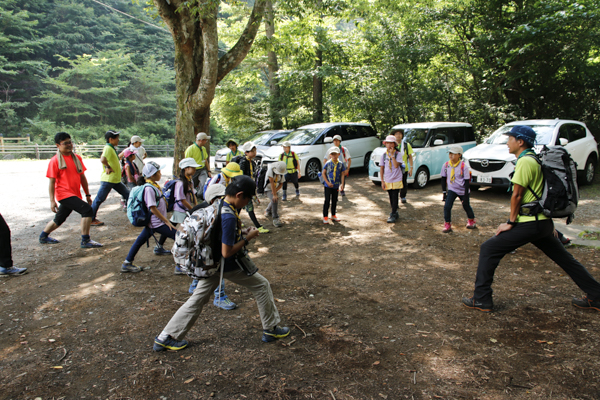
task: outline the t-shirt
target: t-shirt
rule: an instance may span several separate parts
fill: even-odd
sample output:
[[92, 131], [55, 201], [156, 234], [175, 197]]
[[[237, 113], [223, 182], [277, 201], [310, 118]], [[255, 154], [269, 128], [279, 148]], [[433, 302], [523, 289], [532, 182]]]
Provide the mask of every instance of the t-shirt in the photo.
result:
[[[465, 194], [466, 190], [465, 186], [467, 181], [470, 181], [471, 177], [470, 167], [467, 160], [461, 160], [455, 168], [451, 167], [449, 162], [447, 162], [442, 166], [441, 176], [446, 179], [447, 185], [447, 189], [452, 191], [461, 196]], [[451, 176], [451, 172], [454, 168], [454, 182], [450, 182]], [[464, 169], [463, 166], [463, 162], [464, 164]]]
[[[413, 149], [410, 143], [404, 142], [404, 145], [403, 162], [406, 167], [408, 160], [408, 156], [410, 155], [414, 155], [415, 154]], [[401, 145], [396, 146], [396, 150], [401, 151]]]
[[[163, 216], [167, 216], [167, 204], [164, 197], [161, 192], [160, 197], [158, 205], [156, 199], [157, 189], [153, 187], [144, 187], [144, 201], [149, 210], [151, 206], [156, 206], [158, 210]], [[157, 228], [166, 224], [152, 213], [149, 226], [151, 228]]]
[[133, 144], [129, 146], [129, 150], [136, 154], [134, 161], [139, 171], [143, 171], [144, 164], [143, 160], [146, 155], [146, 151], [144, 147], [142, 146], [136, 148]]
[[[543, 176], [540, 165], [532, 156], [523, 156], [518, 158], [513, 177], [511, 181], [513, 184], [517, 184], [526, 188], [522, 202], [524, 204], [537, 200], [532, 192], [527, 188], [530, 187], [536, 194], [541, 195], [543, 188]], [[537, 220], [535, 216], [526, 216], [518, 215], [516, 222], [520, 223], [533, 221]], [[541, 213], [537, 215], [540, 221], [549, 218]]]
[[[127, 178], [125, 179], [130, 183], [135, 183], [137, 179], [136, 175], [139, 176], [139, 171], [135, 162], [132, 162], [128, 160], [125, 160], [124, 171], [122, 171], [122, 175]], [[133, 180], [129, 180], [129, 178], [126, 171], [128, 169], [131, 175]]]
[[[66, 198], [75, 196], [82, 199], [81, 192], [81, 174], [77, 173], [75, 162], [71, 156], [64, 156], [64, 158], [67, 168], [60, 170], [58, 167], [58, 156], [56, 155], [51, 158], [48, 166], [47, 177], [55, 179], [55, 199], [59, 202]], [[79, 155], [74, 155], [80, 160], [83, 170], [82, 174], [87, 170]]]
[[237, 156], [245, 155], [238, 149], [235, 153], [231, 151], [227, 154], [226, 159], [226, 160], [228, 164], [231, 160], [233, 158]]
[[208, 156], [205, 146], [201, 147], [196, 143], [194, 143], [186, 149], [185, 154], [185, 158], [193, 158], [200, 167], [196, 167], [197, 170], [204, 168], [205, 164], [205, 160], [209, 157]]
[[194, 190], [192, 181], [192, 192], [188, 193], [186, 197], [184, 194], [184, 186], [182, 181], [178, 180], [175, 184], [174, 192], [175, 200], [173, 207], [173, 211], [185, 212], [188, 211], [180, 200], [186, 200], [193, 205], [193, 201], [192, 194], [193, 190]]
[[[221, 210], [221, 239], [222, 243], [231, 246], [233, 246], [241, 240], [241, 234], [238, 228], [238, 220], [236, 216]], [[235, 255], [225, 259], [224, 268], [224, 273], [238, 269], [239, 267], [235, 261]], [[223, 208], [230, 207], [227, 203], [223, 203]]]
[[402, 181], [403, 176], [402, 173], [402, 169], [404, 165], [402, 161], [402, 157], [399, 151], [395, 151], [395, 157], [396, 161], [400, 164], [398, 168], [395, 168], [391, 159], [388, 157], [388, 153], [386, 151], [381, 157], [380, 162], [380, 166], [384, 166], [383, 180], [387, 183], [391, 183], [398, 182]]
[[[329, 183], [333, 184], [333, 188], [338, 188], [341, 184], [342, 172], [346, 171], [346, 167], [340, 160], [336, 165], [331, 159], [324, 165], [324, 171], [326, 176]], [[328, 187], [325, 182], [324, 183], [325, 186]]]
[[111, 183], [119, 183], [121, 180], [121, 168], [117, 152], [113, 146], [107, 143], [104, 148], [101, 157], [105, 157], [107, 160], [108, 165], [109, 165], [113, 172], [110, 174], [106, 174], [106, 168], [103, 168], [103, 171], [101, 175], [101, 181]]
[[273, 178], [275, 186], [275, 189], [281, 183], [285, 182], [285, 176], [276, 174], [274, 170], [274, 165], [276, 164], [270, 164], [268, 167], [265, 177], [265, 191], [272, 191], [271, 184], [269, 178]]
[[294, 159], [295, 159], [298, 166], [300, 165], [300, 162], [298, 157], [296, 153], [292, 152], [289, 153], [291, 154], [286, 153], [282, 153], [279, 158], [280, 161], [285, 161], [286, 163], [287, 173], [289, 174], [297, 172], [297, 168], [294, 167]]

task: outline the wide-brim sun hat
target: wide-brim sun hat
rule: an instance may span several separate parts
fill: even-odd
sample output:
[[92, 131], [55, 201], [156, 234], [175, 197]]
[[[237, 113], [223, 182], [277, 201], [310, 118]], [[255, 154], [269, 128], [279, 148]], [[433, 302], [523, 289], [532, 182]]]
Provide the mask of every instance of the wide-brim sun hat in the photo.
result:
[[281, 161], [277, 161], [273, 166], [273, 170], [276, 174], [281, 175], [282, 175], [286, 174], [287, 170], [287, 166], [285, 162]]
[[448, 152], [454, 154], [463, 154], [463, 150], [462, 146], [458, 145], [452, 145], [448, 147]]
[[207, 139], [211, 139], [211, 136], [208, 136], [206, 133], [202, 132], [201, 132], [196, 135], [196, 141], [204, 140]]
[[252, 142], [246, 142], [242, 147], [242, 151], [247, 152], [251, 151], [252, 149], [256, 147], [256, 145]]
[[233, 139], [229, 139], [226, 143], [226, 147], [228, 147], [231, 145], [229, 144], [233, 144], [237, 147], [238, 147], [238, 143]]
[[137, 142], [144, 143], [142, 142], [146, 141], [139, 136], [135, 135], [131, 137], [130, 141], [132, 144]]
[[388, 135], [384, 141], [382, 142], [384, 143], [388, 142], [395, 143], [397, 144], [397, 140], [395, 136], [393, 135]]
[[204, 195], [205, 201], [209, 204], [211, 204], [214, 199], [218, 197], [222, 197], [225, 196], [226, 188], [225, 186], [219, 183], [211, 185], [207, 188], [207, 189]]
[[158, 172], [166, 167], [166, 165], [160, 165], [153, 161], [150, 161], [144, 165], [142, 172], [144, 176], [144, 177], [149, 178]]
[[530, 146], [534, 146], [536, 137], [536, 133], [530, 126], [522, 125], [515, 125], [508, 131], [502, 134], [509, 136], [513, 136], [517, 139], [521, 139]]
[[289, 141], [285, 141], [280, 144], [280, 145], [284, 147], [291, 147], [291, 143]]
[[242, 172], [239, 164], [235, 162], [229, 162], [225, 167], [221, 169], [221, 173], [230, 178], [241, 175], [244, 172]]
[[178, 163], [180, 169], [184, 169], [188, 167], [193, 167], [197, 168], [201, 166], [194, 160], [196, 159], [189, 157], [191, 158], [185, 158], [180, 161], [179, 164]]

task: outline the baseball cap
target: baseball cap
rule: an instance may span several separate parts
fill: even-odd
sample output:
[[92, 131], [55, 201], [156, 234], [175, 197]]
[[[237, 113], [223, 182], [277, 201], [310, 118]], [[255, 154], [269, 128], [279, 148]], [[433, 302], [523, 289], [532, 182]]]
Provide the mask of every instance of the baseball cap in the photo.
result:
[[110, 130], [105, 133], [105, 139], [107, 140], [116, 137], [120, 135], [120, 131], [116, 131]]
[[334, 137], [333, 135], [333, 140], [337, 140], [342, 141], [342, 137], [339, 135], [335, 135]]
[[145, 140], [140, 137], [141, 136], [135, 135], [131, 137], [130, 141], [131, 143], [144, 142]]
[[153, 161], [148, 161], [150, 162], [146, 163], [144, 167], [142, 172], [144, 176], [144, 177], [148, 178], [152, 176], [157, 172], [165, 168], [167, 166], [165, 165], [160, 165]]
[[327, 151], [328, 154], [337, 153], [339, 154], [340, 153], [340, 149], [336, 146], [332, 147]]
[[397, 143], [397, 140], [394, 135], [388, 135], [384, 141], [383, 141], [384, 143], [387, 142]]
[[448, 152], [454, 154], [463, 154], [463, 148], [459, 145], [452, 145], [448, 147]]
[[508, 136], [513, 136], [517, 139], [521, 139], [531, 147], [533, 147], [535, 143], [536, 135], [535, 131], [529, 126], [523, 125], [515, 125], [507, 132], [502, 133]]
[[242, 147], [242, 151], [247, 152], [251, 151], [252, 149], [256, 147], [256, 146], [253, 142], [249, 141], [251, 142], [246, 142]]
[[225, 167], [221, 169], [221, 172], [228, 177], [231, 178], [242, 174], [242, 172], [239, 164], [235, 162], [229, 162]]
[[291, 143], [289, 141], [285, 141], [280, 144], [280, 145], [284, 147], [291, 147]]
[[218, 197], [222, 197], [225, 196], [226, 188], [225, 186], [219, 183], [215, 184], [213, 184], [209, 186], [204, 194], [205, 201], [209, 204], [211, 204], [214, 199]]
[[193, 167], [197, 168], [201, 166], [200, 165], [196, 163], [195, 159], [193, 158], [185, 158], [181, 160], [180, 159], [179, 165], [178, 163], [180, 169], [183, 169], [189, 167]]
[[126, 148], [123, 152], [123, 156], [126, 158], [127, 158], [134, 154], [131, 150], [127, 149]]
[[196, 137], [196, 141], [208, 139], [211, 139], [211, 136], [209, 136], [205, 133], [203, 132], [199, 132]]

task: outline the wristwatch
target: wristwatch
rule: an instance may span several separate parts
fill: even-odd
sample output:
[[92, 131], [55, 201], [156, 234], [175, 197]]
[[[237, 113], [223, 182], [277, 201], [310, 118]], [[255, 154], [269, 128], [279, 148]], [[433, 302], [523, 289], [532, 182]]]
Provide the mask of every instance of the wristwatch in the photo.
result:
[[512, 226], [518, 225], [517, 224], [517, 222], [516, 221], [512, 221], [509, 219], [505, 222], [508, 224]]

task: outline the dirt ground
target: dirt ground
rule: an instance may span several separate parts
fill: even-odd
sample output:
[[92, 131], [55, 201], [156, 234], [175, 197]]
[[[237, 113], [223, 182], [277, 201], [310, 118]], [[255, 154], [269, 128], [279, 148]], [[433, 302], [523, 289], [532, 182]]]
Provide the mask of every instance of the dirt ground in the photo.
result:
[[[480, 229], [469, 231], [464, 227], [467, 218], [458, 203], [454, 207], [455, 232], [442, 234], [443, 213], [439, 182], [430, 183], [424, 190], [409, 190], [408, 203], [401, 206], [399, 223], [386, 224], [389, 207], [386, 193], [369, 181], [365, 172], [353, 170], [337, 214], [343, 222], [328, 226], [321, 223], [322, 185], [301, 181], [302, 197], [282, 204], [283, 227], [262, 235], [248, 247], [262, 274], [270, 280], [283, 323], [293, 329], [290, 337], [270, 345], [260, 342], [261, 325], [256, 304], [247, 290], [229, 282], [226, 286], [229, 297], [240, 306], [227, 312], [208, 304], [187, 338], [191, 346], [179, 352], [152, 352], [153, 339], [188, 296], [189, 277], [174, 275], [172, 258], [154, 256], [150, 248], [142, 248], [135, 263], [151, 268], [138, 274], [120, 274], [119, 267], [140, 229], [130, 225], [112, 193], [97, 215], [107, 225], [92, 229], [92, 238], [106, 245], [101, 249], [79, 249], [79, 217], [76, 213], [53, 235], [61, 244], [41, 246], [36, 237], [50, 217], [44, 162], [1, 162], [3, 185], [0, 210], [12, 229], [15, 264], [29, 268], [29, 275], [1, 280], [0, 343], [0, 399], [337, 399], [600, 399], [600, 373], [598, 369], [600, 313], [572, 308], [570, 298], [583, 294], [559, 268], [530, 244], [503, 258], [494, 283], [496, 312], [485, 314], [463, 308], [460, 296], [472, 294], [479, 247], [508, 216], [509, 196], [502, 190], [483, 190], [472, 193], [472, 203]], [[600, 183], [583, 189], [577, 222], [600, 227]], [[568, 250], [600, 279], [600, 253], [593, 248], [575, 247]], [[97, 160], [86, 160], [93, 195], [98, 186]], [[265, 201], [258, 206], [259, 220], [264, 221]], [[246, 225], [251, 224], [246, 213], [241, 213]]]

